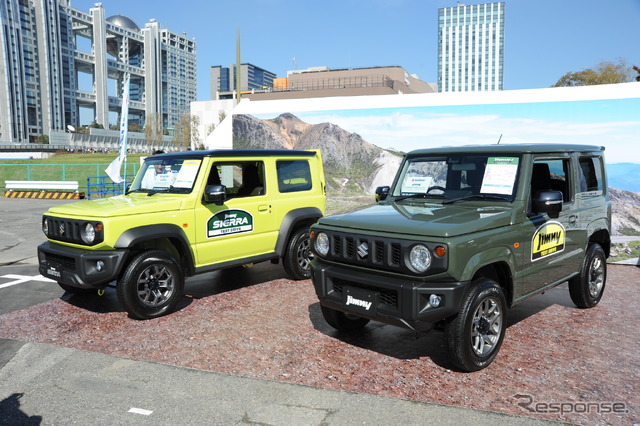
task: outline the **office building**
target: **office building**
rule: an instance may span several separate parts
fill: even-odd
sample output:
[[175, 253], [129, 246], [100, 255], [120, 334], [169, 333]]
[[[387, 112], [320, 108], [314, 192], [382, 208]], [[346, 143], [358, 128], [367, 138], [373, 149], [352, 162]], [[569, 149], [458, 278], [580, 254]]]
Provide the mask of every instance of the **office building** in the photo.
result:
[[438, 18], [438, 92], [494, 91], [503, 89], [504, 41], [505, 2], [487, 4], [471, 5], [459, 5], [452, 7], [439, 9]]
[[194, 40], [163, 28], [152, 19], [141, 30], [134, 21], [123, 15], [106, 16], [106, 11], [99, 2], [88, 13], [72, 8], [70, 0], [42, 0], [38, 1], [0, 0], [0, 16], [2, 20], [0, 31], [0, 141], [16, 143], [35, 142], [40, 136], [71, 129], [94, 122], [104, 127], [118, 126], [125, 76], [130, 75], [130, 92], [129, 123], [136, 123], [143, 127], [147, 118], [151, 116], [162, 121], [163, 128], [172, 128], [179, 120], [180, 115], [189, 112], [190, 102], [196, 100], [196, 45]]
[[399, 66], [379, 66], [348, 69], [331, 69], [327, 67], [314, 67], [303, 70], [297, 70], [289, 71], [286, 78], [278, 78], [274, 80], [273, 88], [265, 91], [243, 95], [252, 100], [287, 99], [344, 96], [359, 96], [397, 94], [430, 93], [434, 92], [432, 86]]
[[[267, 90], [273, 87], [273, 82], [276, 77], [275, 73], [266, 70], [249, 63], [242, 63], [240, 66], [240, 89], [242, 92]], [[210, 71], [211, 91], [211, 99], [228, 98], [236, 89], [236, 64], [227, 67], [217, 66], [212, 66]]]

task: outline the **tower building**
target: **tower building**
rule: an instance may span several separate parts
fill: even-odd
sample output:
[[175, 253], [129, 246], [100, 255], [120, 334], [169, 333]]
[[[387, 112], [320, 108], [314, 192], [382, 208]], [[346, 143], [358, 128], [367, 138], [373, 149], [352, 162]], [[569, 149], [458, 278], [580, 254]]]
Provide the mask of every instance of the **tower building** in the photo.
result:
[[494, 91], [503, 89], [504, 41], [505, 2], [487, 4], [471, 5], [459, 5], [452, 7], [439, 9], [438, 18], [438, 92]]

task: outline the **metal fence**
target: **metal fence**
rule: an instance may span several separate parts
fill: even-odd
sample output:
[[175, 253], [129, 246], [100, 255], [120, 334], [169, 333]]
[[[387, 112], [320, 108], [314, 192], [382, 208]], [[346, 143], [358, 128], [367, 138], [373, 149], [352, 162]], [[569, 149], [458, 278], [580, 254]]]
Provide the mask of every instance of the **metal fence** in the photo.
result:
[[87, 198], [91, 200], [92, 199], [104, 198], [123, 194], [126, 187], [131, 185], [135, 176], [136, 175], [124, 175], [125, 183], [115, 183], [110, 178], [103, 176], [87, 177]]
[[[105, 170], [110, 163], [70, 164], [33, 164], [29, 163], [11, 164], [4, 163], [0, 165], [0, 187], [5, 187], [5, 180], [18, 180], [35, 181], [42, 180], [77, 181], [80, 187], [80, 191], [89, 191], [84, 186], [85, 182], [88, 182], [88, 176], [102, 177], [106, 178], [106, 174]], [[126, 164], [126, 169], [123, 168], [122, 173], [127, 175], [135, 176], [141, 165], [137, 162], [131, 162]]]

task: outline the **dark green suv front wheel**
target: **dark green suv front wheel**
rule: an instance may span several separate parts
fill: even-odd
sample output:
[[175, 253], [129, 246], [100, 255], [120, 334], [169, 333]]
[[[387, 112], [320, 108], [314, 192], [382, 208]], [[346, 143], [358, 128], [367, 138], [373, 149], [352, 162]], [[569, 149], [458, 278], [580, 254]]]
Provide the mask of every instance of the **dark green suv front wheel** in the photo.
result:
[[488, 366], [493, 361], [497, 354], [504, 338], [506, 325], [506, 301], [502, 288], [492, 279], [480, 278], [473, 281], [463, 301], [462, 308], [458, 315], [447, 323], [445, 329], [445, 337], [450, 356], [455, 366], [464, 371], [472, 372], [480, 370]]

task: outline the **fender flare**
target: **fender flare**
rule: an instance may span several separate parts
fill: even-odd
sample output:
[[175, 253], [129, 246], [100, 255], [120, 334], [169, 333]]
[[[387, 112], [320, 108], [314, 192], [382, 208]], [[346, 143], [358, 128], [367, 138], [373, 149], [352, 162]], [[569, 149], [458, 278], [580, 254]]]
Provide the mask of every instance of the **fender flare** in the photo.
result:
[[316, 222], [319, 218], [323, 217], [322, 211], [316, 207], [306, 207], [289, 211], [282, 220], [279, 230], [275, 250], [279, 257], [282, 257], [285, 253], [288, 241], [292, 233], [297, 227], [298, 223], [307, 223], [310, 225]]
[[175, 245], [177, 250], [183, 257], [183, 266], [189, 275], [193, 275], [193, 264], [194, 259], [190, 244], [188, 239], [182, 228], [174, 224], [152, 224], [128, 229], [121, 234], [113, 247], [119, 249], [128, 249], [140, 243], [160, 238], [167, 238]]

